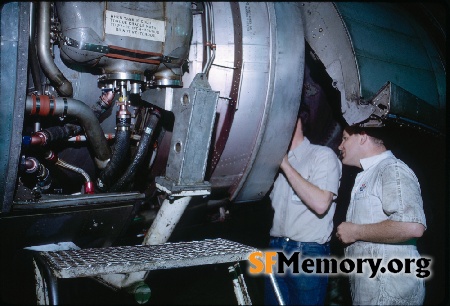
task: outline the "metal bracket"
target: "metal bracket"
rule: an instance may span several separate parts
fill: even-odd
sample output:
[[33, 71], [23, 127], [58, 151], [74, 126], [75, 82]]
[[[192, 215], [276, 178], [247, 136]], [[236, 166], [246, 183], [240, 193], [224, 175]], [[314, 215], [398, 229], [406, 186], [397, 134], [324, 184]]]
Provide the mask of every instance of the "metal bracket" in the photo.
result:
[[390, 109], [391, 87], [391, 83], [387, 82], [378, 92], [372, 100], [371, 103], [374, 107], [374, 110], [372, 114], [378, 117], [383, 118], [389, 113]]
[[381, 87], [381, 88], [369, 102], [368, 104], [363, 104], [366, 106], [370, 106], [371, 112], [368, 117], [364, 120], [360, 121], [359, 124], [364, 127], [380, 127], [384, 126], [383, 119], [387, 116], [390, 111], [391, 101], [391, 82], [387, 82], [386, 84]]
[[205, 74], [199, 73], [194, 79], [189, 88], [173, 89], [172, 96], [172, 111], [175, 116], [175, 121], [168, 160], [164, 177], [156, 177], [156, 183], [159, 188], [169, 194], [178, 196], [195, 195], [202, 195], [209, 194], [211, 186], [209, 182], [204, 181], [212, 132], [214, 125], [216, 112], [216, 108], [219, 96], [219, 91], [212, 91]]

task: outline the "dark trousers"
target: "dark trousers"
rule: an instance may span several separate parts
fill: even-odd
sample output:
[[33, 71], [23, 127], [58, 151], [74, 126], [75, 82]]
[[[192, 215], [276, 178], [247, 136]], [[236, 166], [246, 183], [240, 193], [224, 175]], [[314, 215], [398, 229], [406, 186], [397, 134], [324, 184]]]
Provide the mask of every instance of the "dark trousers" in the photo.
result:
[[[282, 296], [286, 305], [323, 305], [327, 291], [328, 277], [326, 274], [310, 273], [305, 273], [302, 269], [302, 263], [304, 259], [317, 257], [322, 258], [327, 258], [330, 254], [330, 248], [329, 243], [321, 244], [310, 242], [298, 242], [282, 237], [271, 237], [269, 247], [270, 251], [282, 251], [290, 259], [293, 252], [300, 252], [299, 259], [299, 273], [293, 273], [292, 264], [289, 269], [285, 267], [284, 273], [277, 273], [277, 268], [274, 266], [274, 275], [276, 279]], [[265, 280], [265, 290], [264, 303], [267, 305], [279, 305], [268, 276]]]

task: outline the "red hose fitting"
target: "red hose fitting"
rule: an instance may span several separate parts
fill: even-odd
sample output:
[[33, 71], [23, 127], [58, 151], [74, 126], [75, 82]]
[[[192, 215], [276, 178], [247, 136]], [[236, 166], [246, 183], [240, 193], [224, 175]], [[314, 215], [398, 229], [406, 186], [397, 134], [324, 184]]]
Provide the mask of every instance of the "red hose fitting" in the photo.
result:
[[34, 132], [31, 136], [31, 145], [46, 145], [47, 141], [47, 137], [46, 133], [39, 131], [35, 133]]
[[31, 108], [30, 114], [33, 115], [37, 115], [44, 116], [53, 115], [54, 111], [56, 107], [56, 101], [54, 97], [50, 97], [46, 95], [38, 95], [32, 94], [31, 96], [33, 103], [32, 110]]
[[47, 160], [53, 163], [56, 163], [58, 161], [58, 157], [53, 151], [49, 150], [50, 151], [47, 151], [44, 157]]
[[85, 194], [94, 194], [94, 183], [92, 182], [85, 182], [84, 186], [85, 188]]

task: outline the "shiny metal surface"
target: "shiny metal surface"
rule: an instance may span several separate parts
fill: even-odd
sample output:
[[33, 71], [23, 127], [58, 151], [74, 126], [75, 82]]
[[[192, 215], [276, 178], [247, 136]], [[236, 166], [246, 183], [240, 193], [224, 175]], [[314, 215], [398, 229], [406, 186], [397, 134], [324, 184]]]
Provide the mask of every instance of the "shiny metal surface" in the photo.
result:
[[[365, 119], [371, 114], [386, 115], [373, 104], [377, 93], [387, 81], [411, 94], [399, 100], [394, 95], [390, 99], [390, 116], [401, 116], [437, 130], [441, 129], [446, 120], [434, 120], [424, 112], [416, 116], [415, 97], [431, 105], [422, 109], [444, 115], [442, 101], [445, 87], [442, 83], [444, 72], [440, 69], [437, 52], [416, 23], [412, 28], [405, 14], [392, 5], [349, 3], [334, 3], [215, 2], [193, 9], [193, 3], [101, 2], [57, 2], [51, 16], [57, 17], [61, 27], [59, 44], [53, 47], [55, 65], [73, 85], [73, 98], [92, 106], [99, 93], [98, 86], [117, 87], [141, 95], [146, 102], [173, 112], [172, 88], [189, 88], [196, 74], [206, 70], [211, 89], [219, 92], [214, 131], [211, 140], [211, 152], [204, 178], [223, 196], [235, 202], [243, 202], [261, 199], [269, 189], [282, 157], [286, 151], [302, 95], [305, 41], [310, 46], [316, 60], [322, 64], [334, 88], [339, 91], [341, 101], [328, 101], [339, 106], [343, 117], [350, 124]], [[402, 41], [402, 55], [395, 55], [394, 48], [384, 47], [380, 43], [376, 49], [368, 47], [385, 37], [391, 37], [391, 43], [399, 34], [413, 38], [410, 49], [422, 42], [425, 48], [419, 53], [407, 53], [408, 41]], [[138, 21], [146, 23], [148, 19], [155, 20], [155, 29], [164, 29], [164, 36], [150, 38], [132, 32]], [[105, 133], [113, 133], [115, 128], [115, 116], [106, 116], [100, 123]], [[388, 21], [381, 21], [383, 14], [390, 17], [401, 16], [396, 28]], [[397, 67], [428, 71], [418, 79], [411, 80], [417, 75]], [[124, 23], [119, 28], [126, 32], [112, 34], [113, 19]], [[157, 88], [146, 89], [151, 82], [169, 90], [161, 95]], [[371, 67], [374, 59], [384, 68], [383, 72]], [[188, 68], [180, 68], [186, 59], [190, 61]], [[161, 64], [141, 62], [137, 60], [160, 61]], [[168, 155], [170, 151], [161, 149], [159, 155]], [[81, 161], [87, 157], [79, 155], [72, 158]], [[103, 74], [91, 69], [92, 65], [102, 70]], [[329, 132], [336, 138], [340, 129]], [[183, 127], [190, 122], [177, 121]], [[428, 62], [423, 50], [430, 54]], [[426, 75], [427, 82], [419, 82]], [[105, 56], [113, 52], [115, 57]], [[87, 66], [80, 70], [77, 65]], [[170, 130], [165, 137], [171, 137]]]
[[224, 239], [219, 238], [217, 239], [206, 239], [201, 241], [197, 241], [170, 243], [148, 246], [132, 246], [114, 247], [98, 249], [95, 248], [91, 249], [73, 250], [49, 252], [41, 252], [40, 254], [52, 271], [55, 276], [59, 278], [70, 278], [92, 276], [114, 273], [123, 273], [163, 269], [167, 269], [191, 266], [241, 261], [247, 259], [250, 253], [257, 251], [258, 249]]
[[[119, 87], [125, 99], [125, 91], [139, 95], [149, 104], [173, 112], [174, 89], [188, 88], [198, 73], [206, 71], [211, 90], [219, 92], [213, 136], [202, 144], [206, 149], [211, 142], [211, 150], [206, 167], [205, 178], [222, 197], [237, 202], [257, 201], [267, 194], [288, 145], [303, 91], [305, 64], [305, 41], [311, 49], [317, 62], [322, 65], [331, 80], [331, 86], [340, 92], [340, 101], [325, 101], [339, 107], [342, 117], [350, 124], [365, 119], [371, 114], [406, 117], [405, 118], [440, 131], [446, 120], [433, 120], [434, 116], [425, 113], [444, 114], [445, 107], [441, 101], [445, 94], [443, 82], [445, 71], [440, 68], [437, 51], [421, 29], [394, 5], [343, 3], [216, 2], [204, 5], [190, 3], [106, 2], [55, 2], [55, 10], [49, 14], [60, 22], [52, 24], [51, 38], [60, 44], [53, 47], [55, 65], [73, 85], [73, 98], [92, 106], [99, 93], [98, 86]], [[389, 114], [380, 110], [373, 99], [387, 81], [408, 93], [389, 97]], [[388, 36], [393, 43], [400, 34], [410, 37], [412, 42], [402, 41], [402, 54], [395, 54], [394, 48], [380, 44], [375, 48], [369, 47]], [[160, 36], [148, 37], [133, 32], [138, 23], [147, 23], [150, 19], [155, 21], [153, 30], [161, 30]], [[104, 133], [113, 133], [115, 128], [115, 116], [106, 116], [100, 120]], [[175, 120], [176, 130], [187, 128], [192, 123], [187, 120]], [[70, 157], [81, 163], [90, 158], [84, 153]], [[329, 120], [328, 114], [316, 114], [315, 120]], [[171, 151], [162, 146], [159, 155], [167, 157]], [[409, 50], [418, 48], [419, 42], [425, 47], [417, 54]], [[425, 102], [420, 107], [421, 112], [417, 115], [417, 98]], [[333, 129], [328, 133], [334, 138], [338, 137], [339, 129]], [[123, 30], [115, 33], [111, 27], [117, 21], [123, 21], [115, 28]], [[382, 15], [391, 20], [400, 15], [398, 23], [383, 20]], [[172, 137], [173, 127], [169, 127], [164, 138]], [[190, 61], [188, 67], [181, 68], [186, 59]], [[36, 125], [30, 117], [25, 124]], [[60, 157], [66, 160], [65, 152], [70, 150], [63, 150]], [[167, 87], [164, 93], [155, 86]], [[374, 60], [384, 67], [382, 73]], [[410, 73], [423, 69], [424, 74]], [[161, 61], [159, 64], [139, 61]], [[91, 69], [93, 65], [103, 73]], [[55, 36], [60, 25], [60, 36]], [[330, 85], [317, 83], [319, 87]], [[114, 52], [113, 57], [104, 56]]]
[[[58, 15], [61, 23], [62, 35], [67, 43], [61, 44], [62, 56], [66, 62], [101, 67], [105, 73], [126, 72], [131, 72], [143, 74], [147, 71], [155, 72], [160, 63], [142, 63], [137, 59], [139, 54], [144, 52], [149, 53], [162, 54], [175, 58], [170, 66], [179, 67], [187, 57], [192, 22], [191, 5], [187, 2], [65, 2], [56, 2]], [[128, 52], [118, 57], [105, 56], [102, 47], [110, 52], [112, 47], [121, 49]], [[71, 40], [78, 42], [79, 46], [71, 44]], [[94, 45], [99, 47], [90, 49], [88, 45]]]
[[370, 106], [360, 105], [360, 74], [353, 47], [353, 43], [347, 32], [346, 27], [341, 18], [335, 6], [332, 2], [304, 2], [300, 7], [305, 30], [305, 38], [315, 53], [323, 64], [333, 83], [333, 86], [341, 92], [341, 105], [342, 113], [347, 122], [351, 124], [364, 120], [373, 110]]
[[[217, 109], [218, 117], [217, 130], [213, 147], [214, 152], [213, 161], [214, 168], [210, 180], [212, 186], [230, 188], [230, 198], [238, 202], [261, 199], [270, 187], [279, 164], [287, 148], [290, 138], [299, 104], [303, 77], [303, 56], [304, 44], [302, 33], [300, 12], [298, 4], [251, 2], [247, 3], [213, 3], [216, 52], [214, 62], [211, 67], [208, 79], [213, 89], [221, 92]], [[194, 15], [194, 30], [190, 56], [192, 71], [185, 75], [184, 82], [188, 84], [190, 76], [201, 68], [203, 60], [202, 40], [200, 22], [195, 19], [199, 17]], [[275, 137], [280, 131], [286, 132], [286, 137]], [[223, 153], [216, 149], [223, 146]], [[296, 52], [284, 52], [288, 50], [296, 50]], [[228, 25], [234, 23], [234, 29]]]
[[210, 189], [210, 184], [204, 181], [208, 157], [211, 136], [214, 125], [219, 92], [211, 90], [205, 74], [201, 73], [196, 76], [189, 89], [174, 89], [172, 107], [174, 113], [177, 121], [173, 131], [167, 166], [164, 177], [156, 177], [156, 183], [165, 187], [170, 193], [175, 195], [183, 191], [188, 191], [200, 189]]

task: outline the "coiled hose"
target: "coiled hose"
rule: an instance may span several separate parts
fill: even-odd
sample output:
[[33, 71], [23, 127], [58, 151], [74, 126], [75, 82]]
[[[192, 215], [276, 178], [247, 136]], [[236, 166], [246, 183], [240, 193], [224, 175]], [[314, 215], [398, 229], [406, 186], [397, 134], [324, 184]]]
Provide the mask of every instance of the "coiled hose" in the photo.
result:
[[154, 130], [159, 122], [160, 116], [160, 111], [154, 109], [151, 114], [148, 122], [141, 137], [138, 147], [132, 162], [127, 169], [121, 178], [111, 187], [110, 191], [113, 192], [121, 191], [129, 185], [134, 178], [137, 169], [141, 165], [145, 158], [149, 149]]
[[107, 191], [109, 187], [116, 178], [117, 174], [122, 167], [130, 144], [131, 134], [131, 130], [121, 130], [117, 129], [116, 131], [115, 138], [116, 140], [113, 154], [109, 162], [105, 168], [101, 171], [97, 179], [97, 187], [103, 191]]

